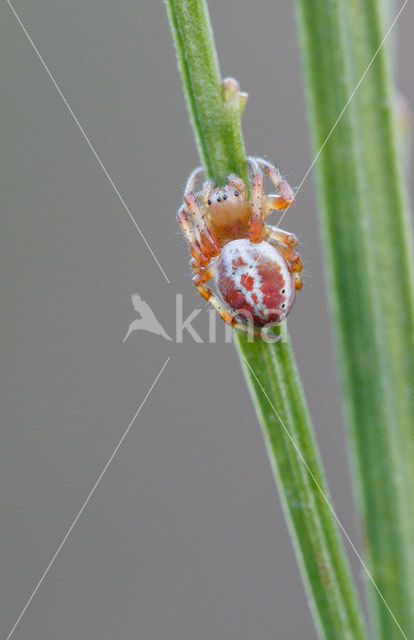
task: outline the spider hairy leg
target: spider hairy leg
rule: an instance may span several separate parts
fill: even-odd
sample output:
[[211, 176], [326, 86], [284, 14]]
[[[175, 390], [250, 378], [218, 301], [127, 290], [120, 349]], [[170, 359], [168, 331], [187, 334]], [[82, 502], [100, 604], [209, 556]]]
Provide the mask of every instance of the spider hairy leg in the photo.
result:
[[239, 177], [235, 174], [230, 174], [228, 177], [228, 182], [229, 186], [233, 186], [239, 193], [244, 200], [248, 200], [248, 192], [247, 187], [244, 181]]
[[[209, 231], [203, 219], [203, 214], [193, 192], [197, 179], [202, 175], [204, 171], [202, 167], [198, 167], [190, 174], [185, 188], [184, 199], [191, 217], [197, 233], [196, 238], [204, 254], [210, 258], [218, 254], [220, 248], [220, 244], [216, 235], [213, 230]], [[214, 182], [210, 180], [203, 185], [203, 191], [201, 195], [201, 201], [205, 197], [207, 201], [210, 192], [214, 187]]]
[[219, 254], [221, 246], [218, 236], [212, 228], [208, 228], [205, 222], [202, 211], [193, 192], [187, 192], [184, 196], [184, 200], [192, 217], [193, 222], [200, 236], [200, 243], [204, 251], [211, 257], [217, 256]]
[[204, 268], [199, 268], [197, 264], [196, 265], [192, 260], [191, 264], [194, 274], [195, 274], [192, 279], [193, 282], [196, 287], [205, 283], [209, 280], [214, 277], [214, 268], [209, 265]]
[[297, 244], [297, 239], [294, 235], [267, 225], [266, 224], [264, 232], [268, 242], [274, 246], [290, 265], [293, 273], [296, 290], [300, 290], [303, 286], [302, 279], [300, 274], [302, 270], [302, 261], [300, 255], [293, 249]]
[[300, 290], [302, 287], [302, 279], [300, 275], [300, 273], [294, 272], [295, 282], [295, 286], [296, 290]]
[[294, 200], [294, 193], [287, 181], [283, 179], [278, 169], [269, 162], [262, 158], [249, 158], [249, 162], [253, 160], [259, 164], [279, 191], [279, 204], [278, 209], [285, 209], [291, 206]]
[[270, 214], [272, 210], [275, 211], [286, 210], [292, 204], [293, 200], [287, 200], [279, 194], [270, 194], [265, 197], [265, 202], [264, 206], [265, 208], [266, 216]]
[[205, 269], [194, 276], [193, 279], [194, 284], [197, 290], [202, 297], [209, 302], [222, 319], [228, 324], [234, 326], [238, 323], [237, 319], [221, 302], [218, 297], [205, 283], [207, 281], [214, 275], [211, 269]]
[[207, 265], [210, 260], [209, 256], [204, 250], [197, 239], [193, 228], [184, 207], [181, 207], [177, 214], [177, 219], [181, 227], [188, 244], [190, 252], [195, 262], [202, 267]]
[[279, 253], [290, 265], [293, 272], [298, 273], [302, 272], [302, 261], [300, 255], [293, 248], [288, 246], [284, 243], [271, 237], [268, 237], [267, 241], [276, 248]]
[[252, 190], [250, 203], [252, 207], [252, 214], [249, 223], [249, 239], [251, 242], [256, 244], [261, 242], [263, 238], [264, 220], [263, 210], [264, 188], [264, 176], [260, 171], [253, 174], [252, 185]]
[[207, 180], [203, 185], [202, 191], [200, 195], [199, 196], [200, 202], [201, 202], [204, 207], [208, 204], [208, 200], [212, 192], [216, 185], [214, 181], [212, 180]]
[[266, 238], [282, 243], [292, 248], [296, 247], [298, 243], [297, 237], [293, 234], [282, 230], [276, 227], [269, 225], [265, 225], [264, 233]]
[[272, 241], [272, 243], [278, 251], [285, 259], [291, 265], [292, 271], [300, 273], [302, 269], [302, 261], [300, 255], [292, 248], [287, 246], [282, 243]]

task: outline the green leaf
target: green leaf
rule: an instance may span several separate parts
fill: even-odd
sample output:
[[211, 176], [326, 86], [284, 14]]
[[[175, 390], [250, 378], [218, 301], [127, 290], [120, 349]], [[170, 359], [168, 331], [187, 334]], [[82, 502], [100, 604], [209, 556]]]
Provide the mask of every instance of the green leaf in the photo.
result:
[[[285, 332], [283, 343], [271, 344], [258, 339], [251, 343], [245, 334], [235, 334], [234, 339], [263, 431], [307, 593], [320, 638], [357, 640], [367, 638], [354, 585], [333, 512], [303, 393], [289, 341]], [[208, 176], [225, 183], [227, 173], [235, 172], [247, 179], [246, 161], [240, 122], [241, 105], [237, 98], [226, 102], [222, 91], [219, 70], [206, 3], [202, 0], [165, 0], [176, 49], [178, 62], [191, 121], [202, 161]]]
[[[362, 516], [365, 554], [378, 590], [369, 588], [376, 638], [389, 639], [414, 636], [414, 559], [412, 542], [414, 531], [414, 327], [413, 251], [407, 194], [401, 167], [388, 46], [380, 46], [386, 34], [378, 0], [296, 0], [313, 147], [315, 154], [325, 145], [316, 165], [316, 177], [326, 272], [353, 459], [355, 488]], [[351, 97], [349, 104], [332, 133], [337, 118]]]

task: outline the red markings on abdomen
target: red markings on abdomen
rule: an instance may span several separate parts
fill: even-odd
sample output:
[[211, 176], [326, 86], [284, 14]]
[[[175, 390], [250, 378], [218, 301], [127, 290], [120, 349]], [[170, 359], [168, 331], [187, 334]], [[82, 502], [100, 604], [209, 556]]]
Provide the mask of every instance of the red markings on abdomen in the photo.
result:
[[223, 300], [241, 320], [249, 321], [258, 326], [263, 326], [280, 323], [286, 316], [293, 304], [295, 293], [294, 275], [290, 266], [274, 247], [265, 241], [258, 244], [253, 244], [247, 239], [237, 239], [224, 246], [215, 263], [215, 280], [217, 288]]

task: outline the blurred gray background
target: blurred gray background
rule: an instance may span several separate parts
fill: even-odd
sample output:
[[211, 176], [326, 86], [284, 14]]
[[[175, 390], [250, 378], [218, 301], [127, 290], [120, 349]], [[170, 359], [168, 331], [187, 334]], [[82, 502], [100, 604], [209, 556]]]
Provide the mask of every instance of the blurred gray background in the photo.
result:
[[[186, 177], [198, 160], [182, 94], [163, 2], [110, 1], [15, 0], [14, 6], [171, 281], [168, 285], [5, 1], [0, 4], [1, 43], [1, 177], [2, 418], [0, 456], [1, 510], [1, 637], [6, 638], [167, 357], [172, 358], [14, 632], [15, 640], [205, 640], [313, 640], [316, 636], [259, 428], [232, 344], [224, 344], [223, 326], [217, 323], [218, 344], [196, 344], [188, 334], [180, 345], [140, 331], [121, 342], [135, 315], [129, 295], [136, 290], [147, 301], [170, 334], [175, 334], [175, 293], [183, 293], [184, 315], [201, 308], [193, 327], [206, 339], [208, 318], [207, 307], [192, 287], [186, 245], [174, 220]], [[292, 185], [297, 187], [311, 162], [292, 4], [287, 1], [209, 0], [223, 76], [234, 75], [250, 96], [243, 120], [247, 151], [276, 161]], [[358, 548], [359, 536], [353, 504], [324, 289], [312, 179], [310, 175], [283, 225], [300, 236], [306, 283], [289, 318], [289, 327], [337, 511]], [[414, 8], [408, 4], [399, 25], [400, 87], [414, 104], [412, 73]], [[358, 584], [364, 583], [361, 567], [352, 559]]]

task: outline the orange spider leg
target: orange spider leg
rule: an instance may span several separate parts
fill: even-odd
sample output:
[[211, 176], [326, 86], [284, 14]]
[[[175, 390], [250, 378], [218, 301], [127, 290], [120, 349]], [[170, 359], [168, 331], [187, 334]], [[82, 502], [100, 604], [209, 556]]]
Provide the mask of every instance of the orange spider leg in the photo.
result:
[[301, 274], [300, 276], [300, 272], [293, 272], [294, 277], [295, 281], [295, 289], [298, 290], [302, 289], [303, 284]]
[[292, 248], [296, 247], [298, 243], [297, 237], [293, 234], [282, 230], [276, 227], [269, 225], [265, 225], [264, 231], [265, 237], [275, 241], [280, 242]]
[[221, 302], [218, 297], [205, 283], [214, 276], [214, 271], [212, 267], [208, 266], [202, 269], [198, 269], [196, 265], [192, 264], [195, 274], [193, 278], [193, 282], [197, 290], [204, 299], [210, 302], [215, 310], [226, 323], [235, 326], [237, 319]]
[[294, 272], [300, 273], [302, 269], [302, 261], [300, 255], [293, 249], [281, 243], [272, 242], [277, 249], [280, 254], [288, 261], [291, 267]]
[[273, 237], [268, 233], [267, 234], [265, 228], [265, 233], [268, 238], [268, 242], [270, 242], [285, 259], [290, 265], [295, 279], [295, 286], [296, 290], [302, 289], [302, 279], [300, 275], [302, 268], [302, 261], [300, 256], [292, 247], [287, 245]]
[[216, 183], [212, 180], [207, 180], [203, 185], [202, 191], [199, 196], [199, 198], [203, 206], [206, 206], [207, 204], [212, 191], [216, 185]]
[[262, 167], [268, 176], [279, 191], [278, 205], [277, 209], [285, 209], [291, 206], [294, 200], [294, 194], [292, 189], [286, 180], [283, 179], [278, 169], [266, 160], [261, 158], [251, 158], [254, 160]]
[[[217, 184], [211, 179], [204, 182], [202, 187], [202, 191], [198, 195], [199, 199], [204, 207], [207, 203], [212, 191]], [[185, 194], [191, 193], [191, 195], [194, 191], [195, 184], [200, 175], [204, 173], [204, 169], [201, 167], [197, 167], [190, 175], [187, 181], [185, 189]]]
[[242, 197], [243, 200], [248, 200], [248, 192], [247, 187], [244, 181], [239, 177], [235, 174], [230, 174], [228, 177], [228, 184], [232, 186], [239, 192]]
[[206, 266], [210, 262], [210, 257], [204, 250], [197, 239], [195, 233], [184, 206], [180, 208], [177, 214], [177, 219], [181, 227], [185, 237], [188, 243], [190, 252], [195, 262], [202, 267]]
[[217, 235], [213, 229], [207, 227], [202, 211], [193, 192], [184, 194], [184, 200], [190, 212], [194, 225], [196, 228], [200, 238], [200, 243], [204, 251], [211, 257], [217, 256], [219, 254], [221, 246]]
[[[191, 215], [193, 222], [198, 234], [198, 239], [203, 251], [211, 257], [218, 256], [221, 246], [217, 235], [213, 229], [207, 227], [202, 210], [193, 191], [196, 180], [203, 170], [198, 168], [193, 171], [188, 180], [185, 191], [184, 200]], [[208, 181], [202, 196], [205, 197], [213, 187], [213, 183]]]
[[250, 158], [249, 159], [253, 169], [252, 188], [250, 203], [252, 207], [252, 214], [249, 221], [249, 240], [253, 243], [259, 243], [263, 240], [264, 218], [264, 209], [263, 205], [264, 195], [264, 176], [255, 160]]
[[285, 210], [290, 207], [293, 201], [289, 201], [285, 199], [279, 194], [270, 194], [265, 196], [265, 205], [264, 203], [265, 208], [266, 216], [270, 214], [273, 210]]

